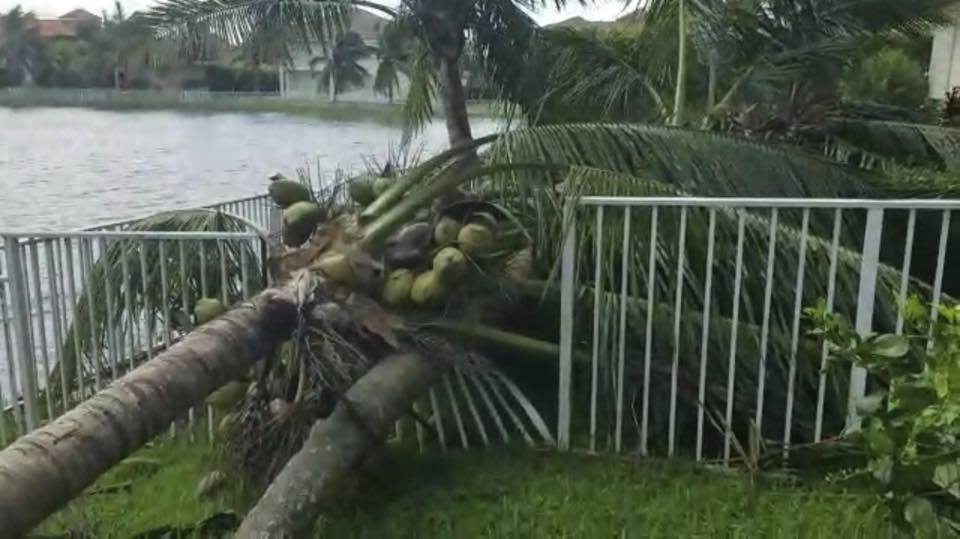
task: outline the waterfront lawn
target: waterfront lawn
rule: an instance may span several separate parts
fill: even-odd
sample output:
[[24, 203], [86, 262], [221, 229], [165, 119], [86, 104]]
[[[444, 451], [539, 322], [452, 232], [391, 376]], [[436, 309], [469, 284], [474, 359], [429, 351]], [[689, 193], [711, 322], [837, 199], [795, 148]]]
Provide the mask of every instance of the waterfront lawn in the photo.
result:
[[[830, 487], [806, 488], [774, 483], [755, 485], [745, 476], [710, 471], [686, 462], [638, 461], [616, 458], [501, 449], [421, 456], [396, 450], [383, 459], [377, 473], [348, 499], [343, 500], [318, 524], [318, 536], [343, 537], [753, 537], [885, 537], [890, 535], [884, 512], [869, 495], [839, 491]], [[162, 527], [182, 530], [220, 512], [241, 511], [252, 502], [233, 484], [212, 499], [197, 500], [194, 493], [197, 483], [217, 462], [216, 452], [203, 445], [167, 441], [140, 452], [136, 457], [160, 462], [160, 466], [114, 470], [101, 479], [90, 493], [48, 520], [40, 532], [43, 536], [60, 536], [72, 532], [98, 537], [130, 537]], [[118, 490], [103, 490], [112, 485], [125, 487]]]
[[[186, 99], [176, 92], [133, 91], [129, 92], [93, 91], [98, 97], [90, 97], [81, 90], [62, 90], [48, 91], [40, 90], [35, 92], [0, 93], [0, 107], [20, 108], [43, 107], [82, 107], [116, 111], [173, 110], [196, 113], [213, 112], [273, 112], [336, 121], [367, 121], [390, 125], [402, 125], [404, 117], [402, 104], [351, 102], [331, 102], [324, 98], [310, 99], [296, 98], [262, 97], [247, 95], [213, 95], [207, 99], [197, 95]], [[499, 114], [494, 104], [487, 102], [473, 102], [468, 105], [468, 111], [471, 117], [494, 117]]]

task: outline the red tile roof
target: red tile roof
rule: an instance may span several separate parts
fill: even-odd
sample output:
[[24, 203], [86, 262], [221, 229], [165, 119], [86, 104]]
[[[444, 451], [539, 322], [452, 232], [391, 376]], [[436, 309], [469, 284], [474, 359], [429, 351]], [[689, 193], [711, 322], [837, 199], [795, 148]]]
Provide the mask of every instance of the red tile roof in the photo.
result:
[[59, 19], [66, 20], [93, 21], [95, 20], [99, 22], [101, 18], [83, 9], [76, 9], [60, 16]]
[[74, 25], [59, 19], [37, 19], [36, 22], [37, 29], [40, 35], [45, 38], [62, 37], [71, 37], [76, 35], [76, 31]]

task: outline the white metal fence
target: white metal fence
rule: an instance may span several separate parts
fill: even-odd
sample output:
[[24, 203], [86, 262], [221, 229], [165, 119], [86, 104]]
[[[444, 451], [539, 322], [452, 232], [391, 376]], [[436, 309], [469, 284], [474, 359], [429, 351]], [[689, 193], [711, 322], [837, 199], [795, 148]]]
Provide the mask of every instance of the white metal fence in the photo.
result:
[[266, 196], [253, 196], [208, 207], [240, 217], [248, 224], [238, 232], [176, 232], [131, 230], [137, 220], [108, 223], [89, 230], [66, 232], [28, 231], [0, 232], [0, 412], [0, 446], [68, 410], [100, 388], [180, 338], [190, 327], [190, 316], [197, 298], [214, 296], [228, 305], [247, 297], [265, 284], [265, 232], [277, 230], [278, 214]]
[[786, 452], [791, 445], [822, 440], [858, 423], [853, 403], [871, 386], [864, 370], [826, 363], [826, 348], [809, 334], [803, 310], [819, 303], [854, 322], [858, 333], [905, 331], [900, 304], [913, 293], [926, 302], [939, 303], [960, 285], [960, 272], [948, 270], [960, 253], [960, 234], [951, 233], [951, 217], [960, 200], [877, 201], [865, 200], [658, 198], [586, 197], [570, 205], [561, 268], [561, 345], [558, 392], [558, 442], [561, 447], [676, 455], [730, 462], [751, 438], [776, 441]]

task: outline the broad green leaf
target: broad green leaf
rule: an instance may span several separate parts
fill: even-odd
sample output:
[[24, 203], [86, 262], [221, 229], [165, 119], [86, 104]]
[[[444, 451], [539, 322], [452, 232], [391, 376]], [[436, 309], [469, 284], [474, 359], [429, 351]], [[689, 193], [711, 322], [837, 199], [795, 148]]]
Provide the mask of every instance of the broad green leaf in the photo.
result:
[[906, 411], [912, 411], [917, 413], [935, 404], [939, 401], [936, 391], [931, 387], [925, 384], [919, 383], [904, 382], [897, 385], [892, 389], [891, 400], [896, 407]]
[[891, 482], [893, 469], [893, 459], [887, 455], [882, 458], [871, 460], [868, 466], [869, 470], [875, 479], [882, 484], [887, 485]]
[[932, 504], [928, 499], [918, 496], [914, 496], [907, 501], [904, 510], [904, 516], [907, 522], [913, 526], [919, 537], [935, 537], [938, 528], [937, 521], [937, 516]]
[[934, 471], [932, 481], [938, 486], [942, 488], [956, 498], [960, 499], [960, 464], [955, 462], [938, 465]]
[[899, 335], [888, 334], [884, 335], [879, 335], [869, 341], [869, 352], [877, 356], [892, 359], [896, 359], [904, 357], [909, 351], [909, 344], [906, 338]]
[[893, 440], [890, 436], [888, 432], [879, 427], [870, 427], [864, 430], [864, 435], [866, 440], [870, 455], [874, 457], [887, 456], [892, 455], [895, 450], [895, 445]]

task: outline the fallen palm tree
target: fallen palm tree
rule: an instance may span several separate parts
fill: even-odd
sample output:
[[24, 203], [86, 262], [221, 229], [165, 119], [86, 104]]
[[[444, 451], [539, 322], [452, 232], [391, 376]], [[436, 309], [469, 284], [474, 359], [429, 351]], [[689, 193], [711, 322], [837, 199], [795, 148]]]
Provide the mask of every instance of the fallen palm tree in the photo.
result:
[[[734, 151], [756, 166], [785, 156], [779, 150], [715, 136], [694, 139], [683, 131], [644, 127], [583, 125], [521, 130], [450, 150], [400, 174], [357, 178], [343, 187], [354, 200], [342, 205], [342, 193], [315, 195], [282, 177], [270, 183], [271, 194], [284, 212], [284, 232], [268, 260], [270, 276], [294, 306], [286, 340], [251, 370], [252, 361], [233, 366], [229, 379], [226, 414], [219, 429], [242, 473], [266, 493], [243, 530], [261, 531], [268, 522], [282, 523], [272, 530], [300, 530], [320, 510], [325, 491], [337, 483], [297, 473], [320, 457], [313, 451], [328, 447], [338, 455], [327, 479], [342, 477], [385, 436], [384, 425], [399, 415], [413, 414], [421, 438], [464, 447], [520, 437], [529, 443], [553, 442], [549, 431], [532, 403], [479, 352], [492, 346], [521, 356], [552, 351], [556, 337], [555, 310], [545, 308], [532, 317], [518, 316], [517, 304], [530, 308], [530, 278], [550, 280], [567, 224], [562, 215], [568, 201], [583, 193], [657, 195], [691, 187], [683, 182], [709, 183], [721, 171], [710, 169], [712, 156]], [[730, 238], [745, 219], [744, 263], [750, 274], [762, 274], [766, 263], [766, 231], [775, 229], [785, 252], [797, 252], [796, 226], [787, 219], [772, 224], [764, 215], [733, 210], [716, 214], [717, 238]], [[599, 249], [607, 262], [598, 278], [580, 275], [581, 295], [600, 286], [606, 310], [615, 307], [608, 291], [618, 290], [622, 221], [604, 222], [603, 242], [593, 246], [597, 229], [581, 224], [582, 265], [593, 264], [593, 249]], [[836, 179], [835, 183], [812, 182], [794, 196], [829, 196], [852, 186], [861, 187], [861, 173], [795, 154], [789, 167], [768, 170], [784, 186], [808, 177]], [[690, 214], [689, 248], [683, 272], [696, 288], [702, 289], [706, 215]], [[676, 274], [678, 230], [666, 225], [661, 230], [663, 252], [652, 275], [639, 259], [637, 278], [674, 283], [659, 276]], [[102, 465], [82, 474], [65, 494], [47, 497], [18, 529], [25, 529], [62, 504], [104, 469]], [[771, 306], [778, 318], [786, 320], [793, 310], [792, 271], [778, 268]], [[764, 299], [762, 279], [744, 283], [742, 324], [756, 326]], [[45, 477], [23, 460], [24, 445], [18, 451], [0, 453], [0, 468], [42, 485]], [[725, 312], [716, 310], [680, 327], [697, 343], [698, 324], [710, 324], [712, 336], [729, 334], [730, 321]], [[369, 400], [358, 381], [400, 368], [406, 366], [389, 391]], [[816, 394], [818, 346], [804, 346], [798, 378]], [[824, 262], [809, 271], [805, 302], [824, 296], [829, 278]], [[759, 383], [755, 361], [746, 361], [737, 372], [737, 387], [751, 394]], [[95, 319], [125, 309], [117, 297], [113, 306], [94, 301], [77, 319]], [[649, 252], [648, 232], [641, 223], [627, 240], [634, 257]], [[786, 365], [790, 342], [771, 332], [770, 360]], [[69, 435], [94, 441], [108, 432], [92, 422]], [[34, 445], [53, 444], [58, 421], [30, 439]], [[827, 261], [829, 243], [811, 241], [806, 256]], [[900, 282], [898, 273], [884, 266], [881, 285], [887, 293]], [[626, 328], [630, 349], [642, 350], [642, 326]], [[858, 254], [843, 248], [838, 264], [845, 269], [859, 267]], [[201, 403], [206, 394], [185, 393], [178, 412]], [[701, 313], [702, 298], [685, 298], [684, 313]], [[193, 304], [197, 323], [208, 317], [206, 297]], [[153, 428], [118, 451], [129, 452], [159, 430]], [[725, 379], [725, 363], [715, 360], [709, 380]], [[714, 304], [729, 304], [728, 289], [713, 288]], [[96, 349], [93, 342], [76, 347], [78, 364], [92, 359], [81, 352]], [[789, 383], [770, 379], [766, 390], [782, 395]], [[749, 401], [736, 401], [737, 417], [752, 417]], [[671, 306], [653, 322], [659, 328], [671, 324]], [[124, 424], [140, 421], [137, 408], [125, 408]], [[632, 387], [644, 383], [640, 369], [628, 368]], [[707, 346], [727, 357], [724, 339], [713, 339]], [[348, 448], [338, 440], [355, 440], [362, 433], [370, 443]], [[730, 260], [719, 257], [714, 272], [730, 273]], [[658, 357], [670, 346], [662, 337], [653, 346]], [[123, 265], [110, 259], [105, 276]], [[645, 298], [631, 295], [628, 305], [641, 305]], [[371, 415], [380, 400], [393, 403]], [[610, 343], [615, 334], [604, 329], [603, 339]], [[638, 366], [639, 355], [632, 354], [627, 361]], [[169, 379], [153, 383], [167, 388]], [[690, 159], [674, 161], [679, 152]]]

